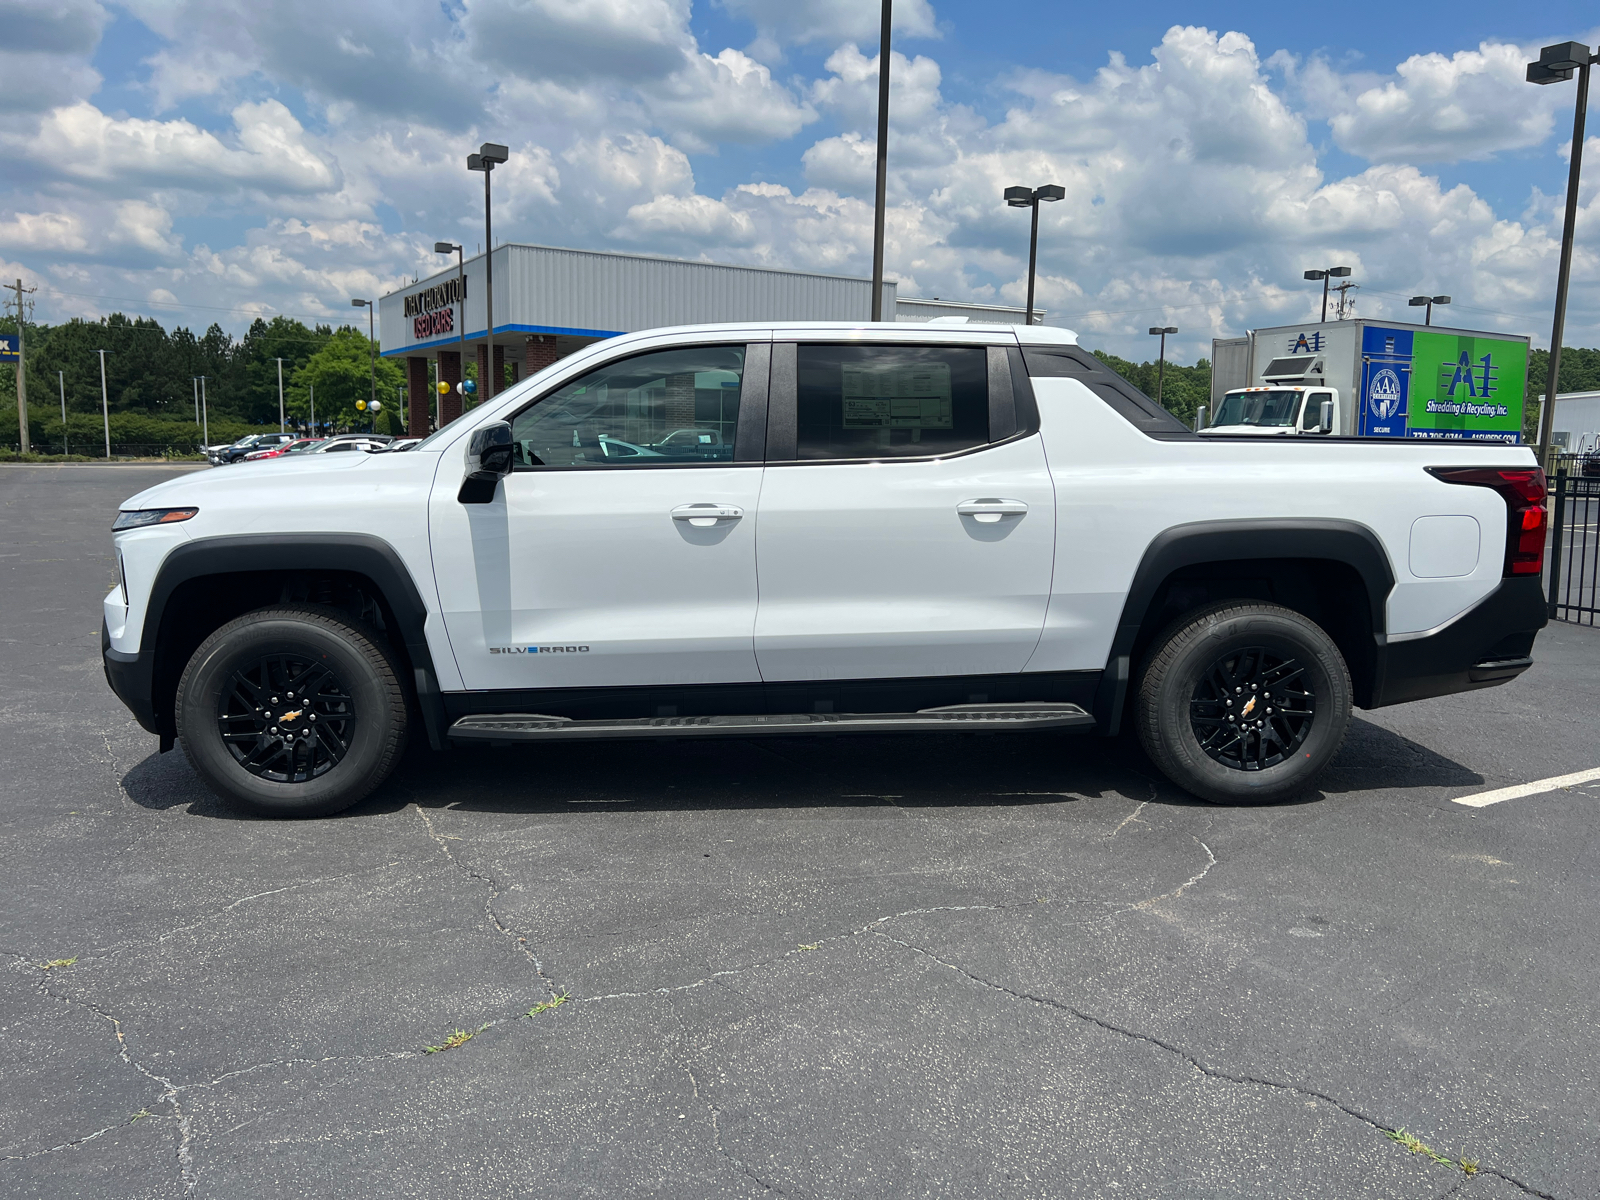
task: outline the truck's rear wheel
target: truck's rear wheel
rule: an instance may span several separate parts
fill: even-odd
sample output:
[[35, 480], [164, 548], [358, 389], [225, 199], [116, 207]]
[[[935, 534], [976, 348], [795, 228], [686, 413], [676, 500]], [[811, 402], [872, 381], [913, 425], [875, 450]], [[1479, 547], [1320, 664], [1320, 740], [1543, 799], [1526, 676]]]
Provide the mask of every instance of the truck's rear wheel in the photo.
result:
[[1350, 716], [1352, 690], [1347, 667], [1337, 647], [1322, 629], [1301, 614], [1272, 604], [1231, 601], [1181, 618], [1159, 636], [1144, 672], [1136, 704], [1136, 729], [1145, 752], [1171, 781], [1205, 800], [1225, 804], [1264, 804], [1286, 799], [1310, 788], [1343, 742]]
[[376, 788], [395, 766], [404, 745], [406, 702], [395, 668], [374, 635], [334, 611], [308, 607], [282, 607], [251, 612], [221, 627], [205, 640], [191, 658], [180, 680], [175, 703], [177, 731], [191, 765], [213, 789], [239, 804], [266, 816], [322, 816], [351, 806]]

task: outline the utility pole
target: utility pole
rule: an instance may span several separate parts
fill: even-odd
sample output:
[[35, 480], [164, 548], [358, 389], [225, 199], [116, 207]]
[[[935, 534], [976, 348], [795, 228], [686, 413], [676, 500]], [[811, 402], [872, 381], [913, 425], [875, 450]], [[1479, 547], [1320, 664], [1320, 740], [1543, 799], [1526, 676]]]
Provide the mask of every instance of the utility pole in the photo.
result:
[[201, 420], [198, 377], [192, 377], [192, 382], [195, 424], [199, 425]]
[[1347, 319], [1347, 311], [1353, 313], [1353, 301], [1348, 301], [1347, 296], [1348, 291], [1358, 289], [1361, 285], [1346, 280], [1332, 289], [1339, 293], [1336, 310], [1336, 319], [1341, 321]]
[[111, 455], [110, 446], [108, 395], [105, 365], [105, 350], [101, 348], [98, 352], [100, 360], [100, 370], [102, 385], [102, 400], [105, 437], [105, 457], [109, 460]]
[[316, 428], [314, 402], [314, 385], [308, 385], [310, 408], [310, 430], [312, 438], [316, 436]]
[[206, 400], [206, 376], [199, 377], [200, 384], [202, 427], [202, 439], [204, 444], [209, 444], [208, 425], [208, 410]]
[[883, 320], [882, 297], [884, 278], [884, 248], [886, 217], [887, 144], [889, 129], [892, 0], [882, 0], [879, 66], [879, 94], [876, 153], [876, 173], [871, 318], [874, 323]]
[[25, 348], [24, 339], [25, 321], [24, 296], [35, 292], [36, 288], [24, 289], [20, 277], [10, 289], [17, 293], [14, 302], [18, 328], [18, 357], [16, 369], [16, 384], [20, 434], [19, 449], [22, 454], [30, 453], [30, 445], [26, 401], [25, 378]]
[[285, 424], [284, 401], [282, 371], [282, 357], [275, 358], [277, 365], [277, 377], [280, 414], [280, 433], [285, 432]]
[[63, 456], [68, 454], [68, 446], [67, 413], [64, 386], [64, 372], [58, 370], [58, 383], [60, 390], [61, 413], [63, 428]]

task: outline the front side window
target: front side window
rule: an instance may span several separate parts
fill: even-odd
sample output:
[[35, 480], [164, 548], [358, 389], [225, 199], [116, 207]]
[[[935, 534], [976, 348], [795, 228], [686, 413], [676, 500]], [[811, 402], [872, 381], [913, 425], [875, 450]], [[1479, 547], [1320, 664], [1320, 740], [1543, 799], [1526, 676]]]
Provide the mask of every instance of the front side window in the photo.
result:
[[987, 355], [983, 348], [968, 347], [801, 344], [797, 349], [797, 457], [801, 459], [864, 459], [939, 455], [983, 445], [989, 441]]
[[514, 462], [518, 468], [636, 466], [732, 461], [744, 366], [744, 346], [692, 346], [648, 353], [608, 363], [545, 396], [512, 418]]
[[1302, 429], [1308, 431], [1314, 431], [1320, 428], [1322, 401], [1333, 399], [1330, 392], [1316, 392], [1309, 395], [1305, 408], [1302, 423]]

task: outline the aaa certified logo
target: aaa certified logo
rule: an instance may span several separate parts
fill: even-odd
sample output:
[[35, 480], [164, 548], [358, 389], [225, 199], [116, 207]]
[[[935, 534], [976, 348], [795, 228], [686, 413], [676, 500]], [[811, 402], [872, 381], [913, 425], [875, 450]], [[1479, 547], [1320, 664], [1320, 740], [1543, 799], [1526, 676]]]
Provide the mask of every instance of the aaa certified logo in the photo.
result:
[[1399, 377], [1393, 370], [1385, 368], [1378, 371], [1372, 376], [1369, 388], [1369, 402], [1372, 412], [1380, 419], [1388, 419], [1398, 412], [1401, 402], [1401, 385]]

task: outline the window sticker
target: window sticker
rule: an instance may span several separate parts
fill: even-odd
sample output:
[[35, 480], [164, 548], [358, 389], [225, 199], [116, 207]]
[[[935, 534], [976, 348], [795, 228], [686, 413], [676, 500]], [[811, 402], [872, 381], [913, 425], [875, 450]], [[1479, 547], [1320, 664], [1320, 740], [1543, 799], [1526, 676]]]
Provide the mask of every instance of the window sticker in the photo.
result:
[[953, 425], [951, 369], [947, 362], [920, 363], [913, 366], [888, 362], [841, 363], [842, 380], [843, 424], [844, 428], [895, 428], [950, 429]]

